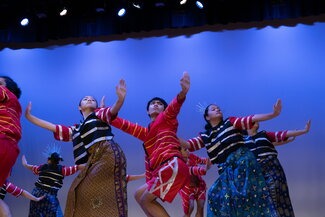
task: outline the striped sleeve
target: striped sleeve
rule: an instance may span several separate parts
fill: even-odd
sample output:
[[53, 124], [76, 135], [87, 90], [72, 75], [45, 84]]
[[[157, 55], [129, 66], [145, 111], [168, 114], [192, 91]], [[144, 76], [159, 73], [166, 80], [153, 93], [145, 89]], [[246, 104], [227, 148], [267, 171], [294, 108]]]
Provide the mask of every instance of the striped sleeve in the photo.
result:
[[9, 97], [7, 93], [8, 89], [4, 86], [0, 86], [0, 102], [2, 102], [6, 101]]
[[181, 101], [178, 101], [178, 97], [175, 97], [172, 101], [167, 107], [164, 112], [164, 116], [168, 119], [175, 119], [179, 113], [182, 105], [185, 100], [185, 99]]
[[10, 193], [11, 194], [16, 197], [19, 197], [22, 193], [23, 191], [24, 190], [12, 184], [11, 182], [7, 181], [6, 184], [6, 192]]
[[249, 115], [251, 116], [241, 117], [230, 117], [229, 120], [236, 129], [244, 130], [251, 129], [253, 127], [254, 123], [252, 120], [252, 119], [254, 115]]
[[63, 141], [72, 141], [72, 133], [73, 127], [68, 127], [61, 125], [56, 125], [56, 131], [54, 133], [54, 137], [56, 140]]
[[143, 141], [144, 141], [147, 135], [148, 131], [148, 129], [141, 126], [140, 125], [131, 123], [131, 122], [121, 118], [117, 117], [116, 118], [116, 119], [111, 122], [111, 125], [133, 136]]
[[204, 165], [207, 164], [208, 160], [207, 158], [202, 158], [192, 153], [190, 153], [190, 158], [192, 158], [195, 164], [196, 165], [200, 164]]
[[111, 111], [111, 107], [108, 107], [104, 108], [100, 108], [96, 109], [95, 113], [98, 118], [105, 122], [110, 124], [112, 120], [113, 121], [117, 116], [117, 114], [113, 116], [112, 115], [110, 109]]
[[78, 166], [76, 165], [68, 167], [63, 166], [62, 168], [62, 172], [63, 176], [69, 176], [75, 174], [78, 170]]
[[189, 167], [190, 173], [190, 175], [200, 175], [198, 176], [206, 175], [206, 169], [204, 167], [196, 166], [191, 166], [193, 167]]
[[39, 166], [33, 165], [32, 167], [32, 171], [34, 175], [39, 175], [39, 174], [40, 170], [39, 172], [41, 165]]
[[287, 138], [287, 131], [279, 131], [275, 132], [266, 132], [267, 136], [271, 142], [281, 142], [286, 140]]
[[189, 150], [191, 152], [198, 150], [204, 147], [205, 147], [204, 143], [201, 137], [202, 136], [199, 136], [188, 140], [187, 141], [189, 144], [190, 145]]

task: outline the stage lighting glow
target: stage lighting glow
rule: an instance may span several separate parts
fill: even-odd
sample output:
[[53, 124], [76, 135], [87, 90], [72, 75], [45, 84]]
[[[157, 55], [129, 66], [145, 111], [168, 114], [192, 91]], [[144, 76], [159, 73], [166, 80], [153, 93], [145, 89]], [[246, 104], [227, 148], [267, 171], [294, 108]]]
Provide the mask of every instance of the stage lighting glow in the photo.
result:
[[118, 12], [118, 16], [122, 17], [123, 16], [125, 15], [126, 11], [126, 9], [124, 8], [120, 9]]
[[22, 26], [26, 26], [30, 23], [29, 22], [28, 18], [23, 18], [20, 23], [21, 23]]
[[141, 9], [141, 8], [140, 4], [133, 3], [132, 5], [136, 8]]
[[186, 3], [188, 1], [186, 0], [181, 0], [180, 3], [182, 5]]
[[67, 9], [65, 8], [60, 12], [60, 16], [65, 16], [67, 13]]
[[196, 4], [198, 8], [203, 9], [204, 7], [204, 6], [200, 1], [196, 1]]

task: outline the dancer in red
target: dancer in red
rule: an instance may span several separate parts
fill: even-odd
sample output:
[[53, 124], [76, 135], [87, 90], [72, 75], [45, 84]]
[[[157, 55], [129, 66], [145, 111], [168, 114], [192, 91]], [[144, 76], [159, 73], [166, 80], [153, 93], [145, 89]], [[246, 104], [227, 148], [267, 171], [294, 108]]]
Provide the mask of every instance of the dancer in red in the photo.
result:
[[[189, 167], [191, 176], [190, 177], [190, 183], [183, 187], [179, 193], [182, 199], [182, 203], [184, 212], [184, 217], [190, 217], [194, 209], [194, 201], [196, 201], [197, 207], [196, 217], [204, 217], [204, 206], [206, 198], [206, 184], [201, 175], [206, 175], [207, 170], [210, 168], [211, 164], [209, 158], [201, 158], [193, 153], [189, 153], [188, 149], [183, 146], [181, 150], [184, 158], [186, 160]], [[200, 167], [197, 165], [207, 165], [204, 167]]]
[[[21, 138], [21, 128], [20, 119], [22, 111], [21, 106], [18, 100], [21, 94], [21, 90], [20, 90], [15, 82], [10, 78], [6, 76], [0, 76], [0, 187], [4, 184], [10, 173], [11, 169], [15, 163], [19, 153], [18, 143]], [[9, 210], [6, 204], [0, 199], [0, 212], [4, 213], [4, 210]], [[9, 212], [6, 216], [10, 216]]]
[[136, 137], [143, 141], [143, 146], [147, 156], [149, 169], [152, 171], [151, 175], [152, 175], [151, 179], [146, 181], [147, 188], [141, 196], [140, 204], [147, 216], [157, 216], [162, 217], [169, 216], [165, 209], [155, 200], [159, 198], [163, 201], [172, 202], [179, 190], [188, 182], [189, 176], [188, 168], [182, 157], [180, 150], [181, 145], [176, 135], [178, 125], [177, 116], [184, 101], [190, 86], [190, 76], [185, 72], [180, 82], [182, 89], [175, 99], [167, 106], [167, 103], [163, 99], [156, 97], [150, 100], [147, 105], [147, 112], [152, 121], [147, 129], [138, 125], [117, 117], [111, 124], [115, 127]]

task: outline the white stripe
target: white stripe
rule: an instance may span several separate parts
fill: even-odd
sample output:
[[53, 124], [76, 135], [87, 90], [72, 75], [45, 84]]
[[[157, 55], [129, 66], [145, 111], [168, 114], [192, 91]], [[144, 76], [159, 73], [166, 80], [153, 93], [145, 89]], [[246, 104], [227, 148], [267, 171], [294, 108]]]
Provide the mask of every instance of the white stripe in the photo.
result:
[[75, 150], [79, 148], [85, 144], [82, 142], [78, 144], [74, 146], [73, 147], [74, 151]]
[[59, 138], [61, 142], [63, 140], [62, 131], [62, 126], [61, 125], [57, 125], [59, 126]]
[[244, 124], [245, 118], [239, 118], [241, 119], [241, 123], [242, 129], [246, 129], [245, 126], [245, 122]]
[[277, 153], [275, 152], [268, 152], [264, 153], [258, 154], [258, 156], [262, 156], [271, 155], [277, 155]]
[[74, 161], [76, 162], [80, 159], [86, 156], [88, 154], [85, 152], [83, 153], [77, 157], [76, 157]]
[[[165, 166], [159, 170], [158, 176], [155, 181], [149, 193], [151, 193], [159, 189], [160, 191], [160, 198], [163, 199], [169, 191], [172, 186], [173, 185], [178, 172], [178, 162], [176, 157], [175, 157], [170, 161], [169, 160], [168, 165]], [[164, 184], [162, 181], [161, 173], [165, 170], [170, 168], [174, 171], [173, 172], [170, 178]], [[158, 180], [160, 181], [160, 186], [156, 187]], [[164, 191], [163, 188], [167, 185], [166, 189]]]
[[94, 144], [100, 141], [110, 140], [114, 137], [112, 136], [106, 136], [104, 137], [100, 137], [94, 140], [90, 143], [86, 145], [85, 146], [86, 150], [87, 149]]
[[216, 157], [220, 156], [222, 154], [227, 150], [232, 147], [238, 144], [244, 144], [244, 142], [240, 141], [242, 142], [239, 142], [233, 143], [228, 146], [218, 153]]
[[93, 128], [80, 136], [82, 138], [84, 138], [88, 135], [98, 130], [106, 130], [110, 128], [108, 127], [95, 127]]
[[52, 186], [42, 183], [39, 182], [37, 183], [43, 186], [48, 187], [54, 189], [52, 188], [57, 189], [61, 189], [58, 187]]
[[[239, 133], [235, 133], [237, 134], [232, 134], [222, 140], [218, 142], [208, 149], [208, 152], [211, 152], [215, 149], [223, 142], [230, 138], [241, 134]], [[212, 142], [211, 143], [215, 141], [217, 138], [214, 138]]]

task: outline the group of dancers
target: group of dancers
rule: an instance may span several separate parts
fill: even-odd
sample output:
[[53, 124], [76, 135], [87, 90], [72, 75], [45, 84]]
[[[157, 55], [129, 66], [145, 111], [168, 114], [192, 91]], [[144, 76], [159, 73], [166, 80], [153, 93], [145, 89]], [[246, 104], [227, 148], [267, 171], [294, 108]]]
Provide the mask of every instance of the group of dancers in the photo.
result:
[[[304, 129], [274, 132], [258, 131], [259, 122], [273, 119], [280, 114], [282, 107], [281, 100], [277, 101], [271, 113], [250, 115], [246, 117], [231, 117], [224, 119], [222, 111], [217, 105], [211, 104], [201, 110], [206, 124], [205, 129], [196, 137], [187, 140], [177, 137], [178, 123], [177, 118], [190, 87], [190, 75], [185, 71], [180, 81], [181, 90], [169, 105], [163, 98], [155, 97], [148, 102], [146, 109], [151, 121], [146, 128], [117, 116], [126, 96], [126, 83], [121, 79], [116, 87], [117, 101], [110, 107], [105, 107], [103, 99], [100, 106], [93, 96], [85, 96], [80, 100], [78, 108], [83, 117], [83, 122], [71, 126], [57, 125], [34, 116], [31, 112], [33, 104], [29, 103], [25, 111], [25, 117], [34, 124], [52, 132], [55, 139], [73, 143], [74, 166], [66, 167], [59, 164], [63, 159], [58, 152], [49, 153], [46, 164], [36, 166], [28, 164], [26, 158], [22, 157], [22, 164], [39, 176], [32, 194], [13, 185], [8, 179], [12, 168], [19, 154], [18, 142], [21, 138], [21, 130], [20, 119], [22, 110], [18, 100], [21, 92], [16, 83], [10, 77], [0, 76], [0, 186], [4, 186], [3, 190], [18, 196], [23, 195], [31, 200], [29, 217], [49, 216], [63, 216], [57, 197], [57, 192], [61, 188], [64, 176], [71, 175], [81, 170], [69, 188], [64, 217], [82, 217], [86, 216], [101, 217], [124, 217], [128, 216], [127, 201], [127, 182], [133, 178], [126, 174], [126, 158], [121, 148], [113, 139], [112, 126], [140, 139], [143, 143], [146, 182], [135, 191], [135, 198], [147, 217], [163, 217], [170, 216], [160, 201], [171, 203], [178, 193], [182, 198], [184, 217], [192, 214], [195, 200], [197, 205], [196, 217], [204, 216], [204, 205], [206, 198], [206, 185], [201, 176], [206, 174], [212, 163], [217, 165], [219, 176], [208, 192], [207, 217], [222, 216], [254, 216], [277, 217], [294, 216], [285, 175], [277, 156], [275, 146], [290, 142], [297, 136], [307, 133], [311, 127], [309, 120]], [[8, 206], [0, 199], [0, 216], [11, 216]], [[209, 158], [202, 158], [191, 153], [205, 147]]]

